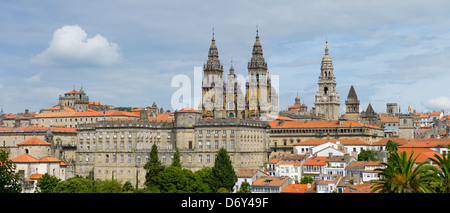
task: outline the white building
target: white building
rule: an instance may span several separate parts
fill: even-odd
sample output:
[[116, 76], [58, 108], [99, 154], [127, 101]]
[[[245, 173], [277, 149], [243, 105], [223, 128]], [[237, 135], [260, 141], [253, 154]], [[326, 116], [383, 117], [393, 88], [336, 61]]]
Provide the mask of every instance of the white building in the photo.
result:
[[379, 168], [381, 169], [386, 167], [383, 165], [381, 165], [382, 161], [370, 161], [372, 162], [368, 162], [365, 166], [365, 168], [363, 172], [363, 177], [362, 175], [363, 182], [367, 182], [373, 180], [378, 180], [380, 179], [379, 172], [374, 170]]
[[253, 181], [254, 181], [261, 177], [265, 177], [269, 176], [265, 173], [257, 169], [241, 169], [236, 173], [237, 177], [237, 181], [234, 187], [232, 188], [234, 189], [233, 192], [235, 192], [239, 191], [240, 187], [243, 182], [245, 182], [249, 183], [250, 187], [253, 183]]

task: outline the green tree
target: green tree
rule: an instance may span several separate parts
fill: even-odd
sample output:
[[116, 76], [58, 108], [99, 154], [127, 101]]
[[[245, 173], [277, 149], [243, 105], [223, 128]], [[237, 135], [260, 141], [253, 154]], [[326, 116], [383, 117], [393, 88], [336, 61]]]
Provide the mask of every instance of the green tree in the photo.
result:
[[222, 148], [219, 151], [213, 167], [212, 170], [212, 177], [211, 182], [212, 190], [216, 192], [222, 187], [228, 190], [228, 191], [232, 191], [233, 187], [237, 180], [236, 172], [235, 174], [229, 155], [227, 153], [226, 149]]
[[240, 186], [240, 188], [238, 192], [236, 193], [251, 193], [251, 187], [249, 183], [247, 182], [242, 182]]
[[123, 192], [122, 184], [119, 181], [115, 180], [102, 180], [98, 179], [93, 181], [92, 182], [92, 190], [91, 188], [92, 193], [119, 193]]
[[15, 172], [16, 166], [9, 158], [9, 150], [4, 149], [0, 149], [0, 193], [20, 193], [22, 189], [21, 186], [21, 179], [18, 173]]
[[434, 170], [432, 174], [430, 174], [430, 183], [431, 187], [433, 187], [435, 192], [440, 193], [450, 193], [450, 154], [444, 155], [442, 157], [435, 153], [434, 158], [430, 158], [430, 160], [434, 163], [438, 165], [438, 168], [434, 167], [430, 168]]
[[58, 183], [54, 190], [54, 192], [59, 193], [92, 193], [92, 191], [93, 185], [91, 180], [80, 176], [76, 176], [67, 179]]
[[202, 193], [212, 193], [211, 181], [212, 179], [212, 168], [210, 167], [203, 167], [203, 168], [194, 172], [194, 176], [198, 181], [197, 191], [195, 192]]
[[124, 192], [130, 192], [134, 191], [134, 189], [132, 183], [130, 181], [126, 181], [123, 186], [122, 188]]
[[170, 166], [166, 168], [160, 173], [160, 182], [159, 180], [161, 193], [184, 193], [187, 188], [189, 187], [188, 184], [189, 180], [187, 179], [186, 172], [182, 169], [178, 167], [174, 166]]
[[42, 177], [37, 180], [37, 185], [36, 183], [37, 188], [37, 192], [42, 193], [52, 193], [54, 192], [54, 188], [58, 185], [59, 182], [61, 182], [61, 179], [58, 178], [47, 173], [45, 173]]
[[305, 175], [307, 176], [302, 177], [300, 181], [300, 184], [304, 184], [313, 183], [314, 181], [314, 179], [310, 176], [309, 176]]
[[144, 184], [146, 185], [148, 189], [153, 190], [159, 190], [159, 186], [160, 174], [164, 169], [165, 168], [161, 163], [158, 158], [158, 150], [156, 144], [153, 144], [151, 149], [149, 161], [144, 165], [144, 169], [146, 170], [146, 180]]
[[374, 185], [371, 192], [377, 191], [381, 193], [421, 193], [432, 192], [432, 190], [429, 186], [427, 178], [427, 174], [429, 171], [429, 167], [425, 166], [425, 162], [416, 165], [417, 155], [413, 160], [413, 151], [408, 158], [406, 151], [399, 154], [396, 152], [392, 152], [388, 158], [387, 162], [380, 163], [386, 167], [382, 169], [375, 169], [375, 171], [380, 171], [380, 175], [382, 178], [377, 182]]
[[358, 161], [368, 161], [368, 160], [372, 161], [376, 161], [378, 159], [376, 159], [372, 150], [362, 150], [358, 155]]
[[399, 144], [398, 143], [394, 141], [388, 140], [387, 144], [386, 145], [386, 150], [390, 152], [390, 153], [397, 152]]
[[178, 147], [177, 147], [173, 157], [173, 161], [171, 165], [172, 166], [178, 167], [181, 168], [180, 157], [180, 153]]

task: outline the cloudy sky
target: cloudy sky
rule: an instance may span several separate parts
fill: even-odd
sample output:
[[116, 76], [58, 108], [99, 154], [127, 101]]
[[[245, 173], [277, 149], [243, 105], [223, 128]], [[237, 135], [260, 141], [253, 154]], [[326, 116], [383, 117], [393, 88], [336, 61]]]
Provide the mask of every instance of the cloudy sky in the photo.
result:
[[[284, 109], [293, 104], [296, 93], [309, 108], [313, 107], [321, 61], [327, 39], [334, 66], [338, 92], [341, 97], [341, 113], [345, 112], [344, 106], [350, 85], [354, 85], [363, 111], [370, 102], [377, 112], [386, 112], [386, 103], [397, 102], [404, 113], [409, 106], [418, 111], [437, 110], [450, 111], [450, 22], [450, 1], [326, 1], [322, 0], [310, 1], [143, 1], [107, 1], [28, 1], [0, 1], [0, 105], [6, 113], [22, 112], [26, 109], [36, 111], [56, 105], [60, 94], [82, 87], [92, 100], [116, 106], [149, 107], [154, 101], [161, 107], [173, 111], [171, 98], [179, 88], [170, 86], [176, 76], [183, 75], [194, 81], [194, 68], [202, 66], [206, 61], [213, 28], [221, 62], [227, 74], [232, 59], [235, 73], [246, 76], [257, 26], [270, 74], [279, 76], [280, 109]], [[199, 103], [193, 103], [195, 109]]]

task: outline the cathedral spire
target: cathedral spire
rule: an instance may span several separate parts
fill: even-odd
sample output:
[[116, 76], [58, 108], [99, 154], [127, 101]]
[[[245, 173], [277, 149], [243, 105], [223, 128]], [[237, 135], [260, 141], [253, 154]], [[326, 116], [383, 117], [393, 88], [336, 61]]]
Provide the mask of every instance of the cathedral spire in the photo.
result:
[[256, 33], [255, 42], [253, 46], [252, 55], [251, 61], [249, 62], [248, 67], [249, 68], [267, 68], [267, 64], [264, 59], [263, 54], [262, 46], [260, 41], [259, 38], [259, 31], [257, 27]]
[[323, 79], [334, 79], [334, 70], [332, 60], [329, 54], [328, 44], [327, 40], [326, 42], [325, 53], [322, 59], [321, 66], [321, 73], [320, 78]]
[[215, 41], [215, 35], [214, 30], [213, 28], [211, 43], [208, 54], [208, 58], [206, 64], [204, 64], [204, 71], [218, 71], [223, 72], [223, 67], [220, 63], [218, 51]]
[[229, 72], [230, 75], [234, 75], [234, 69], [233, 65], [233, 61], [231, 58], [231, 64]]

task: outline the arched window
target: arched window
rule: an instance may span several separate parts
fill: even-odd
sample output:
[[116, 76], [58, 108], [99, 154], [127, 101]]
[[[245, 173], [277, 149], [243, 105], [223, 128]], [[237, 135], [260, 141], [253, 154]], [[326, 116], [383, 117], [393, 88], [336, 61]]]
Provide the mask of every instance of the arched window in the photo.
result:
[[326, 86], [324, 89], [324, 94], [328, 94], [328, 88]]

